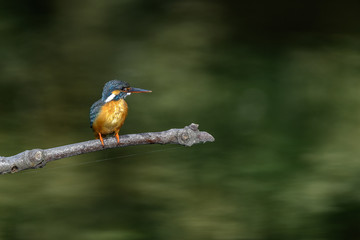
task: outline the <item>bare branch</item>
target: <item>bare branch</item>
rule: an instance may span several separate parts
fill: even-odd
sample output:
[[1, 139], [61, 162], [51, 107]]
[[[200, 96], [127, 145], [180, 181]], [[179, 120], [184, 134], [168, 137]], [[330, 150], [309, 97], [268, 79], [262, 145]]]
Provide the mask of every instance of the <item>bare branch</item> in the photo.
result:
[[114, 137], [104, 139], [104, 148], [101, 144], [99, 140], [92, 140], [68, 145], [47, 149], [39, 149], [27, 150], [16, 155], [8, 157], [0, 157], [0, 174], [11, 173], [15, 173], [26, 169], [44, 167], [48, 162], [76, 155], [112, 148], [136, 145], [153, 144], [178, 144], [188, 146], [199, 143], [211, 142], [215, 141], [214, 137], [208, 133], [199, 131], [197, 124], [193, 123], [182, 129], [172, 129], [165, 131], [123, 135], [120, 136], [120, 143], [118, 143]]

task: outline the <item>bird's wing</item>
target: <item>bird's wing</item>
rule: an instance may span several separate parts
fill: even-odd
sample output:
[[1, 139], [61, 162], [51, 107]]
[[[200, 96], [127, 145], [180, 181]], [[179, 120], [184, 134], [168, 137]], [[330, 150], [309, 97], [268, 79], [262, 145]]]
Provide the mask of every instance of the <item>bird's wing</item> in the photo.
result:
[[93, 123], [97, 116], [100, 111], [101, 108], [103, 104], [103, 102], [101, 99], [99, 100], [92, 105], [90, 109], [90, 128], [92, 128]]

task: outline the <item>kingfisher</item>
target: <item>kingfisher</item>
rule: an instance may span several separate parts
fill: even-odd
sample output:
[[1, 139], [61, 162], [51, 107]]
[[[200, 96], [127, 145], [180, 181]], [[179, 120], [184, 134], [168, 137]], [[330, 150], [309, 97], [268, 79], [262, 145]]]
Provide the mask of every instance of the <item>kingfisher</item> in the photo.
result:
[[153, 91], [139, 88], [131, 87], [127, 82], [118, 80], [112, 80], [106, 83], [105, 83], [102, 94], [102, 98], [97, 101], [91, 106], [90, 111], [90, 126], [93, 130], [96, 138], [100, 139], [102, 146], [104, 146], [104, 143], [102, 135], [106, 135], [114, 133], [118, 143], [119, 143], [119, 134], [120, 129], [124, 123], [128, 113], [128, 105], [124, 99], [132, 93], [141, 93], [151, 92]]

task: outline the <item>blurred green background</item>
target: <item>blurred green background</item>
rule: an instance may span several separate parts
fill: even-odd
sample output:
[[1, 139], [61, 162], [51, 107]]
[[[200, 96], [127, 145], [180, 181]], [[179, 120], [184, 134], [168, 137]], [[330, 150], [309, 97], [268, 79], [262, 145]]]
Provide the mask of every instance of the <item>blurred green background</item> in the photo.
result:
[[33, 239], [127, 239], [131, 240], [176, 239], [232, 240], [251, 239], [360, 239], [360, 58], [359, 3], [338, 3], [334, 1], [264, 1], [242, 2], [215, 0], [140, 0], [20, 1], [1, 1], [0, 14], [0, 156], [11, 156], [27, 149], [52, 147], [93, 139], [88, 118], [89, 106], [100, 97], [104, 82], [114, 79], [126, 80], [136, 87], [151, 89], [154, 93], [133, 95], [127, 98], [130, 113], [120, 133], [124, 134], [181, 128], [193, 122], [200, 124], [200, 129], [213, 134], [217, 142], [190, 147], [149, 145], [102, 151], [52, 162], [42, 169], [0, 176], [0, 240]]

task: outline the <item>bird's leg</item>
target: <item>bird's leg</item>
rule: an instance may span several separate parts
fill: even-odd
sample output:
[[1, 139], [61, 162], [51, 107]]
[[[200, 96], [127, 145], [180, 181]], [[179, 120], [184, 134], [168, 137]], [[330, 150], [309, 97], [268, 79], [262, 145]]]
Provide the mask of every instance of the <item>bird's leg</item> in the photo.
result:
[[103, 138], [102, 137], [101, 133], [98, 133], [100, 141], [101, 141], [102, 146], [104, 146]]
[[118, 131], [117, 133], [116, 131], [115, 136], [117, 140], [118, 144], [120, 143]]

